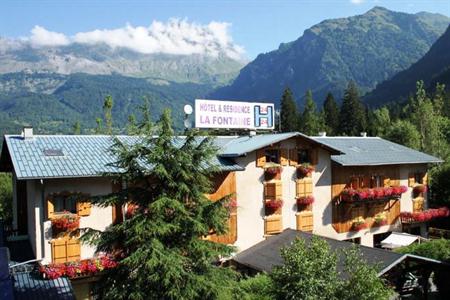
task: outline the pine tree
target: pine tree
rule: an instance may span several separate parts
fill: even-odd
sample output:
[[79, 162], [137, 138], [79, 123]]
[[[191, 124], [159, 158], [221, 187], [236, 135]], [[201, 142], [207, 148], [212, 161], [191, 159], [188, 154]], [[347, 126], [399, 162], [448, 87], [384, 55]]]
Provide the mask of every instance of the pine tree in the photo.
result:
[[[226, 290], [232, 290], [234, 275], [231, 270], [214, 266], [218, 258], [229, 255], [233, 248], [226, 245], [215, 243], [202, 238], [212, 231], [222, 235], [226, 230], [225, 222], [228, 216], [227, 199], [222, 199], [215, 202], [210, 201], [205, 195], [211, 191], [210, 179], [216, 170], [211, 163], [215, 154], [212, 139], [198, 136], [196, 130], [189, 130], [186, 137], [176, 143], [169, 111], [165, 110], [159, 122], [150, 131], [140, 131], [140, 141], [133, 146], [116, 139], [110, 152], [118, 158], [114, 166], [125, 172], [118, 174], [109, 174], [119, 183], [127, 183], [125, 188], [120, 192], [93, 199], [96, 204], [103, 207], [113, 205], [128, 206], [129, 210], [123, 222], [110, 226], [106, 231], [100, 232], [89, 230], [83, 236], [83, 240], [96, 246], [97, 250], [113, 254], [118, 260], [118, 266], [100, 278], [96, 292], [100, 299], [215, 299]], [[140, 124], [145, 130], [149, 129], [149, 124]]]
[[316, 105], [313, 99], [311, 90], [308, 90], [305, 97], [306, 101], [304, 110], [302, 114], [301, 121], [301, 132], [307, 135], [317, 135], [321, 129], [320, 123], [319, 116], [316, 110]]
[[286, 88], [283, 93], [281, 100], [281, 111], [280, 115], [281, 121], [281, 132], [292, 132], [298, 130], [298, 112], [296, 104], [292, 93], [290, 89]]
[[368, 120], [369, 120], [368, 129], [369, 135], [374, 136], [380, 136], [380, 137], [385, 135], [391, 124], [390, 113], [386, 106], [381, 108], [377, 109], [368, 112], [369, 117]]
[[112, 128], [113, 124], [112, 115], [113, 101], [112, 96], [109, 95], [105, 97], [104, 102], [103, 108], [104, 112], [105, 121], [106, 127], [106, 134], [111, 135], [112, 133]]
[[328, 93], [325, 101], [323, 107], [324, 116], [325, 124], [330, 135], [336, 135], [338, 131], [339, 123], [339, 109], [337, 104], [332, 93]]
[[354, 136], [358, 136], [362, 132], [366, 130], [367, 119], [365, 109], [363, 105], [360, 100], [358, 90], [356, 85], [352, 80], [345, 91], [344, 96], [343, 102], [341, 108], [339, 120], [339, 133], [345, 135]]
[[130, 135], [136, 135], [138, 132], [138, 128], [136, 122], [136, 118], [134, 114], [130, 114], [128, 118], [127, 130], [127, 134]]
[[96, 118], [96, 128], [94, 130], [95, 134], [101, 134], [103, 133], [102, 118]]

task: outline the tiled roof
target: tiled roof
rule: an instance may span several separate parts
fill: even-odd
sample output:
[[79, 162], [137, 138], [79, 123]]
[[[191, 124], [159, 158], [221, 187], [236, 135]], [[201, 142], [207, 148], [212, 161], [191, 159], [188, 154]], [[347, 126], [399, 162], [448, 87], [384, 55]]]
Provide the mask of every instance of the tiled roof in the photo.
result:
[[332, 160], [341, 165], [346, 166], [388, 165], [399, 164], [440, 163], [442, 160], [433, 156], [412, 149], [383, 139], [378, 137], [313, 137], [313, 139], [323, 144], [341, 151], [344, 154], [331, 156]]
[[[99, 176], [103, 173], [108, 172], [118, 172], [116, 168], [107, 165], [113, 163], [115, 159], [108, 151], [113, 142], [110, 136], [92, 135], [36, 135], [32, 138], [28, 139], [24, 139], [20, 136], [16, 136], [6, 135], [5, 140], [17, 178], [22, 179], [57, 178], [66, 177], [88, 177]], [[221, 171], [238, 171], [243, 169], [228, 158], [216, 157], [212, 163], [218, 167]], [[120, 136], [117, 138], [126, 143], [132, 144], [137, 141], [138, 137], [132, 136]], [[2, 153], [2, 157], [6, 154]]]
[[[230, 141], [222, 146], [222, 150], [218, 153], [224, 157], [235, 157], [245, 155], [248, 153], [256, 150], [279, 142], [293, 137], [301, 137], [312, 142], [316, 144], [320, 144], [314, 139], [301, 133], [297, 132], [288, 132], [290, 133], [270, 134], [261, 134], [253, 136], [245, 136], [235, 137], [234, 139], [230, 139]], [[337, 149], [325, 145], [325, 148], [334, 152], [338, 153]]]
[[40, 278], [39, 275], [34, 272], [19, 272], [13, 275], [14, 283], [14, 299], [19, 300], [27, 300], [31, 299], [40, 300], [59, 299], [64, 300], [75, 300], [75, 296], [74, 296], [71, 283], [69, 279], [65, 277], [61, 277], [57, 279], [47, 280]]

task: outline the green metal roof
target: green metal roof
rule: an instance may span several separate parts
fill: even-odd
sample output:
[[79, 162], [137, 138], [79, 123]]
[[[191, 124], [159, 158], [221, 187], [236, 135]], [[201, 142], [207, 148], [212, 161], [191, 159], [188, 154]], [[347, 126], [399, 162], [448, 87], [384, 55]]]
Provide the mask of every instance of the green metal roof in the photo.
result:
[[424, 153], [383, 139], [378, 137], [312, 137], [318, 142], [341, 151], [344, 154], [338, 155], [332, 155], [331, 158], [334, 162], [344, 166], [357, 166], [380, 165], [409, 164], [439, 163], [444, 161], [436, 157]]

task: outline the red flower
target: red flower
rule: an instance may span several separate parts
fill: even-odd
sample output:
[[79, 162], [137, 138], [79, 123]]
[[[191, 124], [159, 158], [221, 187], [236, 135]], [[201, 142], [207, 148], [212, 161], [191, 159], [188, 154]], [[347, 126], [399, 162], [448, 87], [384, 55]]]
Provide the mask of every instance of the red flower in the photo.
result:
[[383, 188], [376, 188], [372, 190], [374, 195], [374, 198], [378, 198], [376, 199], [383, 198], [385, 196], [387, 196], [385, 192], [385, 189]]
[[427, 192], [427, 186], [425, 185], [418, 185], [413, 188], [413, 192], [415, 195], [419, 195], [418, 194]]
[[297, 172], [299, 177], [303, 177], [311, 175], [311, 173], [314, 171], [314, 167], [313, 167], [308, 164], [297, 165]]
[[369, 198], [369, 194], [367, 189], [363, 189], [363, 190], [360, 189], [359, 191], [358, 189], [356, 193], [360, 200], [363, 200]]
[[281, 173], [282, 171], [282, 167], [280, 166], [273, 166], [265, 168], [265, 172], [271, 175], [275, 175]]
[[80, 218], [78, 215], [70, 213], [69, 214], [68, 212], [63, 214], [55, 216], [51, 221], [52, 227], [58, 230], [63, 230], [72, 231], [78, 228], [79, 228], [79, 222]]
[[305, 197], [298, 197], [297, 200], [297, 205], [309, 205], [313, 203], [314, 201], [314, 197], [312, 196], [307, 196]]
[[277, 200], [267, 200], [265, 203], [266, 208], [267, 208], [274, 211], [282, 207], [283, 205], [283, 200], [279, 199], [275, 199]]

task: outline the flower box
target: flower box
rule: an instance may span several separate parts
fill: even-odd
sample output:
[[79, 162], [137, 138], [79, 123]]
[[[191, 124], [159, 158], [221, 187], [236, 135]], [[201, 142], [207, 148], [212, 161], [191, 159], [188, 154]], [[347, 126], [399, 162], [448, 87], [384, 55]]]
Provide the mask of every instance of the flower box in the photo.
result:
[[427, 186], [425, 185], [419, 184], [421, 185], [417, 185], [413, 187], [413, 195], [416, 197], [426, 192], [427, 192]]
[[307, 177], [311, 176], [312, 172], [316, 169], [314, 167], [309, 164], [305, 163], [297, 166], [297, 176], [300, 178]]
[[400, 215], [402, 223], [413, 223], [426, 222], [437, 218], [441, 218], [450, 216], [450, 210], [446, 207], [443, 207], [435, 209], [430, 209], [420, 212], [401, 212]]
[[314, 197], [312, 196], [302, 196], [304, 197], [299, 197], [296, 199], [297, 205], [309, 205], [314, 203]]
[[387, 213], [381, 212], [377, 214], [376, 214], [374, 218], [374, 223], [376, 226], [380, 226], [387, 225], [387, 218], [386, 214]]
[[111, 269], [116, 267], [118, 263], [109, 256], [103, 256], [96, 258], [83, 260], [75, 262], [59, 263], [45, 265], [41, 265], [39, 269], [40, 273], [44, 279], [56, 279], [63, 276], [66, 276], [71, 279], [87, 276], [91, 276], [96, 274], [104, 270]]
[[265, 207], [268, 214], [270, 214], [274, 213], [283, 206], [283, 200], [279, 199], [276, 199], [272, 200], [266, 200], [265, 203]]
[[62, 232], [66, 231], [70, 232], [75, 230], [79, 228], [80, 217], [76, 214], [73, 214], [68, 212], [64, 212], [60, 214], [54, 214], [52, 219], [51, 220], [52, 230], [55, 232]]
[[352, 230], [357, 231], [359, 231], [368, 227], [368, 226], [364, 218], [360, 217], [359, 217], [354, 220], [353, 219], [352, 226]]
[[350, 202], [370, 200], [389, 200], [393, 198], [397, 198], [401, 196], [401, 194], [406, 192], [408, 189], [404, 186], [399, 186], [395, 187], [390, 187], [368, 188], [360, 189], [346, 188], [341, 192], [340, 199], [344, 201]]

